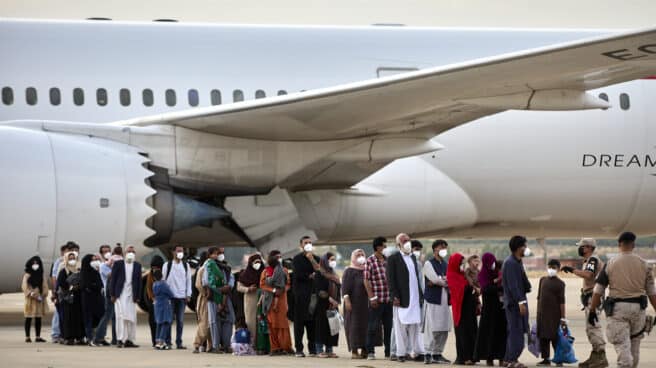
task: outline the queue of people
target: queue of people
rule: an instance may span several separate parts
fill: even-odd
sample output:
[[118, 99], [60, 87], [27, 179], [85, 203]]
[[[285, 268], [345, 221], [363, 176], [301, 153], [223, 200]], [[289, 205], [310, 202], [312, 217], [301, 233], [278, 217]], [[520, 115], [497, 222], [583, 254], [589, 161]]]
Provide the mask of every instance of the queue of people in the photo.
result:
[[[184, 311], [196, 289], [195, 307], [197, 323], [192, 352], [243, 355], [292, 355], [305, 358], [305, 341], [309, 357], [337, 358], [334, 348], [338, 345], [341, 320], [338, 308], [342, 305], [347, 345], [353, 359], [376, 360], [375, 347], [384, 346], [384, 357], [396, 362], [419, 361], [428, 364], [452, 364], [444, 355], [449, 332], [455, 330], [456, 365], [473, 365], [478, 362], [514, 368], [526, 367], [519, 360], [530, 332], [528, 295], [532, 288], [521, 260], [530, 254], [525, 236], [513, 236], [509, 242], [511, 255], [502, 262], [490, 253], [466, 256], [459, 253], [449, 254], [447, 241], [439, 239], [433, 242], [431, 259], [421, 262], [422, 244], [402, 232], [396, 238], [396, 247], [386, 247], [386, 238], [378, 237], [373, 240], [373, 254], [368, 257], [363, 249], [354, 250], [341, 278], [336, 274], [337, 256], [330, 252], [317, 256], [309, 236], [300, 240], [299, 251], [290, 264], [284, 262], [279, 251], [271, 251], [265, 260], [259, 253], [251, 255], [245, 268], [235, 274], [226, 260], [223, 247], [211, 247], [202, 256], [193, 276], [182, 247], [175, 248], [168, 263], [158, 256], [153, 257], [148, 273], [143, 274], [133, 247], [100, 247], [98, 254], [87, 254], [79, 260], [79, 246], [71, 241], [61, 248], [61, 257], [53, 266], [53, 299], [56, 309], [53, 318], [53, 341], [68, 344], [115, 345], [120, 348], [136, 348], [137, 304], [148, 313], [153, 349], [168, 350], [173, 348], [171, 326], [176, 323], [175, 349], [183, 349]], [[560, 333], [567, 328], [565, 284], [558, 276], [560, 270], [583, 278], [581, 302], [585, 308], [587, 336], [592, 346], [591, 357], [578, 366], [590, 368], [607, 367], [604, 336], [598, 321], [598, 309], [606, 288], [615, 309], [609, 313], [608, 336], [618, 352], [618, 364], [622, 367], [636, 367], [639, 357], [639, 343], [646, 329], [644, 311], [649, 301], [656, 309], [656, 291], [651, 273], [644, 260], [632, 253], [636, 235], [625, 233], [619, 239], [621, 254], [605, 266], [594, 254], [595, 240], [587, 237], [577, 243], [584, 262], [581, 270], [576, 270], [553, 259], [549, 261], [545, 276], [540, 279], [537, 294], [537, 335], [541, 356], [540, 366], [550, 366], [551, 348], [555, 350]], [[32, 257], [26, 262], [22, 286], [25, 296], [25, 342], [31, 342], [31, 324], [34, 319], [36, 342], [45, 342], [40, 334], [42, 317], [47, 310], [48, 284], [40, 257]], [[105, 340], [111, 322], [112, 342]], [[292, 343], [289, 321], [294, 321]]]

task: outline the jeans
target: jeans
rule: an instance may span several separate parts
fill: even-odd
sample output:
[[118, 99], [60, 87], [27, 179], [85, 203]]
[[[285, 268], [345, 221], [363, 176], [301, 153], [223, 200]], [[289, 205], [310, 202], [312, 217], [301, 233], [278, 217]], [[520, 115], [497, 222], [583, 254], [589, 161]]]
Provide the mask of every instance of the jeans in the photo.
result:
[[[182, 338], [184, 323], [184, 314], [186, 306], [186, 301], [183, 297], [182, 299], [177, 298], [171, 300], [173, 308], [173, 313], [175, 318], [176, 324], [176, 346], [182, 346]], [[171, 337], [169, 336], [167, 343], [170, 345]]]
[[158, 323], [156, 327], [156, 342], [159, 343], [163, 343], [168, 339], [170, 339], [171, 325], [172, 324], [168, 322], [164, 322], [162, 323]]
[[58, 338], [61, 336], [61, 331], [60, 327], [59, 314], [57, 310], [58, 308], [56, 304], [55, 306], [56, 308], [55, 313], [53, 313], [51, 328], [51, 336], [53, 339]]
[[320, 343], [316, 343], [315, 345], [316, 347], [316, 351], [317, 353], [321, 353], [324, 352], [328, 354], [333, 353], [333, 346], [325, 346], [325, 352], [324, 349], [324, 344]]
[[392, 334], [393, 314], [392, 303], [380, 303], [378, 308], [369, 308], [368, 323], [368, 329], [366, 346], [367, 353], [371, 354], [375, 353], [375, 342], [376, 337], [379, 333], [382, 323], [383, 331], [384, 351], [387, 358], [390, 354], [390, 339]]
[[107, 333], [108, 322], [112, 321], [112, 341], [116, 341], [116, 335], [114, 321], [113, 322], [114, 314], [114, 305], [109, 298], [105, 298], [105, 312], [97, 327], [96, 331], [95, 340], [96, 342], [100, 341], [104, 341]]

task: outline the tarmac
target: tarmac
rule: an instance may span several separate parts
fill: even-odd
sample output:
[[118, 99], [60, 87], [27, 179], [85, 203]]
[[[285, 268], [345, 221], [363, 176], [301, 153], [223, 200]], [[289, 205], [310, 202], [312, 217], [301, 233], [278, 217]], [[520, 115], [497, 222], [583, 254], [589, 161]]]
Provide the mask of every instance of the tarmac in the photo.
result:
[[[140, 312], [136, 343], [141, 347], [136, 349], [120, 349], [109, 347], [68, 346], [50, 343], [50, 316], [44, 318], [42, 334], [49, 342], [45, 343], [25, 343], [23, 328], [23, 294], [5, 294], [0, 296], [0, 367], [38, 367], [57, 368], [82, 367], [87, 368], [118, 367], [230, 367], [259, 368], [265, 365], [270, 368], [297, 367], [326, 368], [330, 367], [379, 368], [406, 366], [420, 366], [424, 363], [413, 362], [399, 363], [382, 359], [383, 353], [381, 348], [377, 348], [377, 360], [352, 360], [346, 346], [343, 330], [340, 336], [340, 344], [335, 350], [340, 358], [334, 359], [257, 356], [243, 357], [202, 353], [192, 354], [191, 347], [196, 327], [194, 312], [187, 311], [183, 340], [189, 350], [156, 351], [151, 348], [150, 337], [146, 315]], [[567, 286], [567, 314], [571, 331], [576, 339], [574, 345], [577, 358], [581, 361], [587, 359], [590, 349], [585, 335], [583, 314], [580, 310], [578, 294], [580, 283], [579, 279], [565, 278]], [[647, 336], [642, 342], [640, 367], [656, 367], [656, 336]], [[534, 289], [529, 298], [531, 318], [535, 318], [538, 279], [530, 279]], [[451, 331], [444, 355], [451, 360], [455, 359], [455, 337]], [[540, 360], [525, 350], [520, 360], [529, 367], [535, 367]], [[615, 366], [616, 354], [612, 345], [607, 345], [607, 352], [611, 368]], [[605, 329], [605, 317], [601, 317], [602, 322]], [[654, 314], [650, 306], [647, 312]], [[477, 366], [486, 366], [484, 361]], [[578, 366], [574, 364], [566, 366]]]

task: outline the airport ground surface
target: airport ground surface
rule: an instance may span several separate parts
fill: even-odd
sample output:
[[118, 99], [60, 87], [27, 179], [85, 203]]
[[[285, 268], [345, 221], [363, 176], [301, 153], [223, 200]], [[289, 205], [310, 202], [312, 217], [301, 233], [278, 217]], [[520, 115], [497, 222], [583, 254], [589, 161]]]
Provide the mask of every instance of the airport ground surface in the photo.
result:
[[[293, 366], [318, 368], [329, 367], [380, 368], [404, 366], [422, 366], [424, 363], [398, 363], [380, 359], [374, 361], [362, 360], [351, 360], [346, 348], [343, 332], [340, 336], [340, 345], [336, 350], [340, 359], [299, 358], [291, 357], [238, 357], [227, 355], [201, 354], [192, 354], [190, 349], [196, 326], [193, 313], [188, 311], [184, 332], [184, 341], [190, 350], [154, 351], [151, 347], [146, 315], [140, 313], [137, 337], [138, 349], [118, 349], [111, 347], [66, 346], [52, 343], [28, 344], [24, 342], [22, 306], [22, 294], [6, 294], [0, 296], [0, 367], [72, 367], [96, 368], [107, 367], [224, 367], [235, 366], [247, 368], [267, 366], [272, 368]], [[567, 278], [567, 312], [571, 328], [576, 339], [575, 346], [577, 358], [584, 361], [589, 353], [589, 346], [585, 335], [583, 314], [579, 311], [578, 294], [580, 283], [579, 279]], [[656, 367], [656, 334], [644, 339], [642, 343], [640, 367]], [[445, 356], [451, 360], [455, 359], [455, 338], [451, 332], [447, 345]], [[526, 350], [520, 360], [530, 367], [534, 367], [539, 360]], [[616, 355], [612, 346], [608, 346], [607, 351], [611, 367], [615, 366]], [[535, 290], [530, 296], [531, 314], [535, 316], [535, 298], [537, 294]], [[49, 317], [44, 320], [43, 336], [49, 338]], [[538, 283], [538, 279], [530, 279], [535, 289]], [[650, 306], [649, 313], [654, 314]]]

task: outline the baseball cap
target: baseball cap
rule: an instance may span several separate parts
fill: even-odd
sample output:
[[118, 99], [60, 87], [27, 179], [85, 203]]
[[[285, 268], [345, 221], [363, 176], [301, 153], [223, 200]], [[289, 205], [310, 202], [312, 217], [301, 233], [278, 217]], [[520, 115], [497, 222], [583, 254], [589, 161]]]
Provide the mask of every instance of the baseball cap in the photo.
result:
[[578, 242], [575, 244], [578, 246], [589, 246], [596, 247], [596, 240], [593, 238], [583, 238]]

